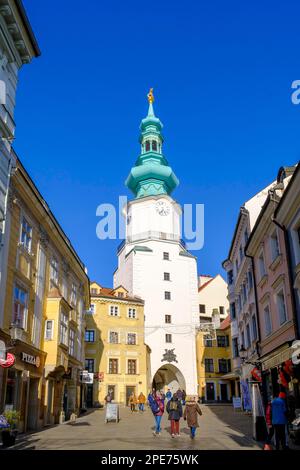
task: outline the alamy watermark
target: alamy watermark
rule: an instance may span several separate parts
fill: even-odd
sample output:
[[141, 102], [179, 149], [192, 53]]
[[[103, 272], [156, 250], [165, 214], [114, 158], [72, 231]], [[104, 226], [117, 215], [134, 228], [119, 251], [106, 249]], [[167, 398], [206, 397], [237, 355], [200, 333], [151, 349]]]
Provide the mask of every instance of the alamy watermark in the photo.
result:
[[[156, 232], [148, 231], [150, 237], [166, 240], [184, 240], [187, 250], [199, 250], [203, 248], [204, 244], [204, 204], [184, 204], [182, 214], [178, 215], [179, 223], [176, 234], [172, 233]], [[127, 213], [128, 201], [127, 196], [119, 196], [118, 207], [110, 203], [103, 203], [98, 206], [96, 210], [96, 216], [100, 218], [96, 228], [96, 235], [101, 240], [109, 239], [114, 240], [118, 239], [121, 240], [128, 239], [128, 233], [132, 233], [130, 225], [131, 221], [131, 216]], [[158, 199], [155, 209], [160, 216], [170, 218], [170, 225], [172, 227], [173, 215], [170, 210], [171, 204], [163, 199]], [[139, 233], [134, 232], [133, 236], [136, 242], [138, 239]], [[145, 236], [145, 232], [139, 234]]]
[[293, 104], [298, 105], [300, 104], [300, 80], [294, 80], [292, 83], [291, 88], [294, 90], [291, 95], [291, 100]]

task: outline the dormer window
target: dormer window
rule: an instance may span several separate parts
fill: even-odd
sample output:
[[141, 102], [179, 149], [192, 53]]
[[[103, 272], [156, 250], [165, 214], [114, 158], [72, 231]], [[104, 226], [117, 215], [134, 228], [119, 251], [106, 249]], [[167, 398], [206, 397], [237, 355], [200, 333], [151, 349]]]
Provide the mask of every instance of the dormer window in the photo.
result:
[[117, 293], [118, 297], [123, 298], [124, 297], [124, 293], [123, 292], [119, 292]]
[[157, 142], [156, 141], [152, 141], [152, 149], [153, 151], [157, 151]]
[[150, 151], [150, 141], [146, 141], [145, 146], [145, 148], [146, 152]]

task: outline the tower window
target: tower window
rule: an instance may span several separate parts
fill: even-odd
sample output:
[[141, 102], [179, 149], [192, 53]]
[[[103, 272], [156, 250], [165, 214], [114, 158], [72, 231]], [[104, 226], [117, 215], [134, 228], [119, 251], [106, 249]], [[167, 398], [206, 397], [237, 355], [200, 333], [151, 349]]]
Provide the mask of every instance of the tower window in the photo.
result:
[[165, 315], [165, 323], [169, 323], [170, 325], [171, 321], [171, 315]]
[[165, 297], [164, 295], [165, 299], [166, 300], [171, 300], [171, 292], [167, 291], [165, 291]]
[[167, 334], [166, 333], [165, 338], [166, 343], [172, 343], [172, 335], [171, 334]]
[[165, 260], [169, 260], [169, 253], [167, 252], [163, 252], [163, 259]]
[[156, 141], [152, 141], [152, 149], [153, 151], [157, 151], [157, 142]]
[[146, 141], [145, 146], [146, 152], [150, 151], [150, 141]]
[[164, 272], [164, 280], [166, 281], [170, 281], [170, 273], [166, 272]]
[[206, 309], [204, 304], [200, 304], [199, 307], [199, 313], [204, 313], [205, 314], [206, 313]]

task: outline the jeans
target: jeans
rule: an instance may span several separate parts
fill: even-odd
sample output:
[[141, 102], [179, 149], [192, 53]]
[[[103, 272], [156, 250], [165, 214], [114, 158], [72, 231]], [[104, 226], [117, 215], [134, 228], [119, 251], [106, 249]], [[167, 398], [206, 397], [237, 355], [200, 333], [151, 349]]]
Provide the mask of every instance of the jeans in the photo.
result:
[[179, 420], [173, 420], [172, 418], [171, 423], [171, 434], [179, 434]]
[[140, 411], [144, 411], [144, 404], [142, 403], [139, 404], [139, 409]]
[[162, 416], [160, 415], [155, 415], [155, 420], [156, 430], [155, 428], [156, 433], [162, 432], [161, 431], [161, 427], [160, 427]]
[[194, 438], [196, 433], [196, 427], [190, 427], [191, 435], [192, 438]]

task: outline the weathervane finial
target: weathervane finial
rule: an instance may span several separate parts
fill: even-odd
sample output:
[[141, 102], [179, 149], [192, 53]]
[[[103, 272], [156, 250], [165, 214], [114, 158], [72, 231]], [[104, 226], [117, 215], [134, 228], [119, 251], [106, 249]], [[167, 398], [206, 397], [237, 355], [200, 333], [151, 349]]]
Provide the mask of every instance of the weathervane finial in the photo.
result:
[[149, 103], [153, 103], [154, 101], [153, 88], [150, 88], [150, 90], [147, 96], [148, 97], [148, 101]]

